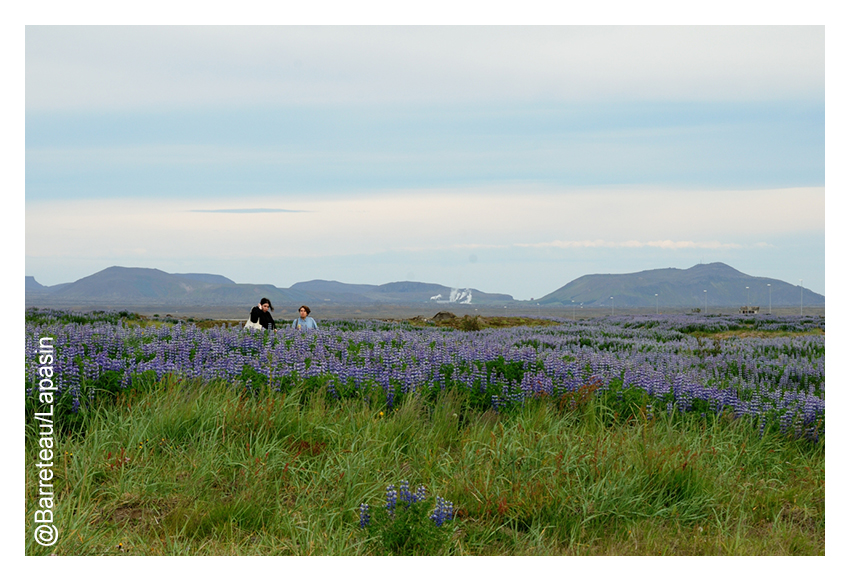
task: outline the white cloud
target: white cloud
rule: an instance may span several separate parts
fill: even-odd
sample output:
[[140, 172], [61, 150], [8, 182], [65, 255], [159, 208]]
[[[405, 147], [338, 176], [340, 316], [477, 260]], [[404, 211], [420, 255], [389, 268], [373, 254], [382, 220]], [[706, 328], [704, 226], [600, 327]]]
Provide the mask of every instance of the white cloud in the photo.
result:
[[638, 100], [695, 100], [824, 99], [825, 48], [824, 27], [559, 27], [28, 27], [26, 37], [26, 97], [28, 110], [202, 106], [239, 106], [331, 102], [441, 102]]
[[652, 247], [666, 249], [729, 249], [740, 248], [744, 245], [736, 243], [723, 243], [716, 241], [675, 241], [669, 240], [647, 241], [638, 241], [634, 240], [624, 241], [594, 240], [588, 240], [566, 241], [556, 240], [551, 242], [533, 243], [514, 243], [516, 247], [537, 248], [630, 248]]
[[[527, 186], [512, 190], [400, 192], [355, 199], [319, 199], [291, 197], [260, 197], [206, 200], [164, 200], [153, 203], [147, 199], [28, 202], [26, 216], [26, 252], [28, 257], [119, 257], [126, 256], [173, 257], [182, 256], [234, 258], [336, 257], [399, 251], [521, 247], [532, 248], [582, 248], [733, 249], [793, 233], [824, 232], [824, 188], [814, 188], [750, 191], [675, 191], [631, 189], [546, 192]], [[247, 212], [251, 210], [284, 208], [303, 212]]]

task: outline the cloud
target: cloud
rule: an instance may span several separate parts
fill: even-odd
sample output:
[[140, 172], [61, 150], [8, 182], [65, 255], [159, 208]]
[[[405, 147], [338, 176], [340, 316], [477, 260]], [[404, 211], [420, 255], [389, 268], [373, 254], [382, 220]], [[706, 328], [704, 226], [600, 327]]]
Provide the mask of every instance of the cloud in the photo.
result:
[[233, 213], [237, 214], [250, 213], [297, 213], [308, 212], [308, 211], [301, 210], [281, 209], [273, 208], [233, 208], [229, 209], [193, 209], [188, 212], [209, 213]]
[[631, 248], [652, 247], [666, 249], [731, 249], [742, 248], [743, 245], [736, 243], [723, 243], [716, 241], [697, 242], [693, 241], [674, 241], [670, 240], [648, 241], [643, 242], [634, 240], [624, 241], [590, 240], [568, 241], [557, 240], [548, 242], [536, 243], [515, 243], [514, 246], [532, 248]]
[[306, 193], [428, 188], [478, 184], [511, 183], [533, 180], [572, 187], [596, 184], [664, 184], [712, 189], [781, 187], [824, 184], [824, 121], [822, 104], [687, 104], [647, 103], [616, 106], [535, 106], [278, 108], [235, 112], [204, 111], [134, 114], [28, 114], [26, 129], [27, 198], [68, 196], [105, 197], [147, 195], [153, 198], [184, 196], [259, 195], [274, 192]]
[[29, 113], [35, 110], [274, 105], [298, 103], [354, 103], [546, 101], [550, 102], [646, 100], [734, 101], [825, 98], [825, 39], [823, 26], [693, 26], [376, 27], [194, 27], [28, 26], [26, 36], [26, 106]]
[[636, 189], [548, 190], [530, 185], [515, 185], [499, 189], [402, 191], [335, 199], [293, 196], [237, 197], [227, 200], [168, 199], [153, 204], [146, 199], [26, 201], [26, 252], [28, 257], [115, 257], [136, 255], [141, 248], [148, 257], [173, 257], [182, 256], [236, 258], [339, 257], [405, 251], [457, 250], [467, 257], [470, 249], [537, 248], [541, 249], [630, 248], [729, 250], [795, 234], [824, 233], [824, 188], [808, 188], [756, 191], [676, 191]]

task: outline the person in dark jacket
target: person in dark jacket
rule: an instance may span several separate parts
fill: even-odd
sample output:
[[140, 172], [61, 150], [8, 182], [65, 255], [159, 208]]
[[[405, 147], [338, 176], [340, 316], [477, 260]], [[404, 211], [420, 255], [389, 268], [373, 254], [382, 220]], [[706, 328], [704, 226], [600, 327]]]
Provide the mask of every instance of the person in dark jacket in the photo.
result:
[[251, 323], [258, 323], [267, 330], [271, 330], [275, 329], [275, 323], [270, 312], [274, 310], [273, 306], [267, 298], [262, 298], [257, 306], [253, 307], [251, 311], [250, 318]]

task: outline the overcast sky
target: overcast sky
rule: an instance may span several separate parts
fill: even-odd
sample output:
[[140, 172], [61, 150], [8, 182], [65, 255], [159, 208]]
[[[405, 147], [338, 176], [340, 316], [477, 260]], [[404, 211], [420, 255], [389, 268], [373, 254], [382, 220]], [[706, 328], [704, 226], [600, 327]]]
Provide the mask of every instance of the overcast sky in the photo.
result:
[[26, 30], [26, 273], [46, 285], [72, 281], [113, 265], [159, 268], [168, 272], [214, 272], [244, 283], [269, 283], [283, 287], [316, 278], [370, 284], [412, 280], [512, 294], [517, 299], [539, 298], [580, 276], [593, 273], [623, 273], [720, 261], [751, 275], [773, 277], [825, 293], [825, 40], [823, 27], [108, 27], [29, 26]]

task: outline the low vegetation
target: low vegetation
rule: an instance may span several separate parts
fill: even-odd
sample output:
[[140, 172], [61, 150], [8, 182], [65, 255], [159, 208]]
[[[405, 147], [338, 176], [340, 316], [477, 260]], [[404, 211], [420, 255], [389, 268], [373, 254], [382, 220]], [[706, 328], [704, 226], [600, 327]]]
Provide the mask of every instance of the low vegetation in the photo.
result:
[[[107, 312], [80, 314], [35, 310], [27, 311], [26, 349], [25, 379], [27, 554], [115, 555], [823, 555], [825, 551], [825, 323], [818, 317], [757, 318], [688, 316], [634, 316], [492, 329], [511, 322], [508, 318], [457, 318], [460, 328], [450, 329], [420, 321], [328, 320], [318, 332], [250, 331]], [[51, 479], [59, 541], [44, 548], [33, 537], [33, 516], [44, 496], [35, 464], [44, 451], [41, 363], [53, 366], [47, 381], [55, 389]]]
[[[749, 424], [724, 417], [710, 422], [698, 417], [636, 414], [614, 417], [599, 399], [584, 398], [566, 407], [540, 398], [509, 415], [471, 410], [463, 393], [448, 392], [432, 405], [411, 397], [387, 413], [381, 405], [333, 400], [303, 389], [252, 394], [240, 386], [165, 378], [145, 390], [135, 390], [100, 403], [76, 430], [64, 432], [58, 439], [56, 477], [60, 541], [51, 549], [27, 541], [27, 554], [90, 555], [373, 555], [394, 554], [507, 555], [824, 555], [825, 542], [825, 445], [772, 432], [761, 435]], [[401, 540], [373, 527], [361, 527], [360, 504], [367, 503], [376, 517], [385, 503], [388, 484], [424, 485], [428, 495], [420, 507], [434, 509], [437, 495], [454, 503], [455, 517], [436, 530], [426, 517]], [[33, 470], [27, 470], [27, 516], [35, 509], [37, 491]], [[27, 459], [38, 455], [32, 419], [28, 418]]]
[[402, 320], [385, 320], [393, 322], [405, 323], [415, 327], [440, 327], [465, 331], [476, 331], [494, 328], [503, 328], [525, 326], [547, 326], [558, 325], [562, 322], [552, 319], [512, 316], [484, 316], [478, 315], [474, 316], [467, 314], [459, 318], [452, 313], [447, 315], [430, 319], [418, 317]]

